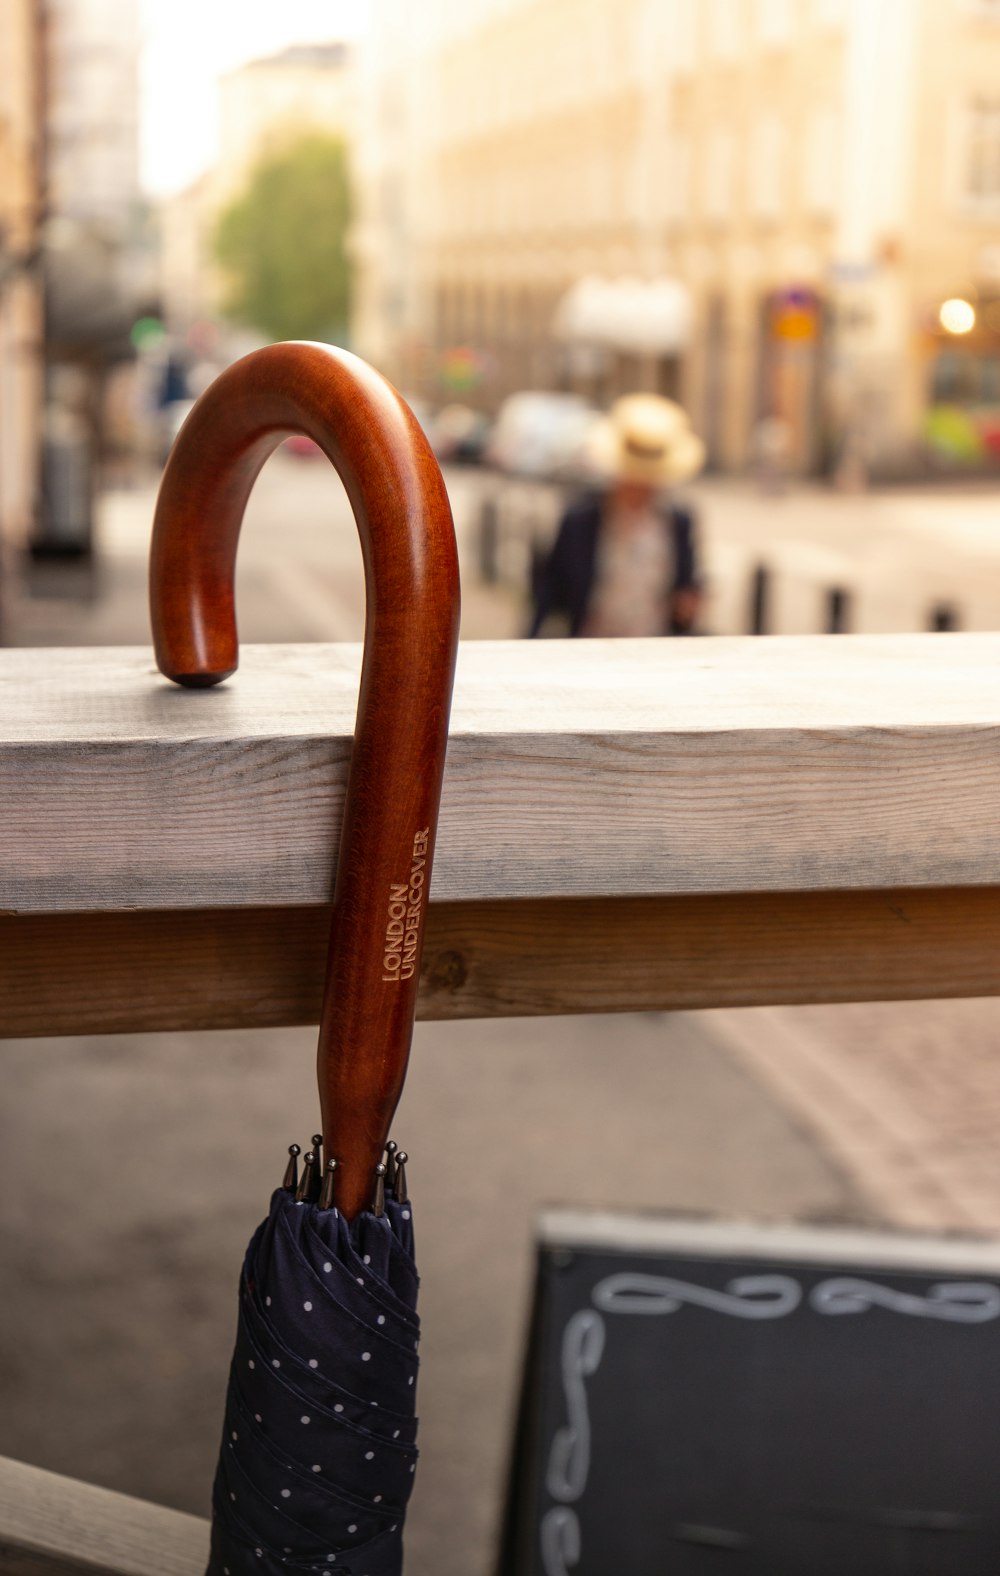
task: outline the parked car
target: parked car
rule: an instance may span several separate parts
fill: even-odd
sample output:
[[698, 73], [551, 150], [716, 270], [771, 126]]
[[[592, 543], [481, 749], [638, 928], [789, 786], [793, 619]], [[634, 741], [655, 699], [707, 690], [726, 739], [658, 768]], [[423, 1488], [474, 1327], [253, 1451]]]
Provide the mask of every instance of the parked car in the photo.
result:
[[491, 423], [485, 415], [462, 403], [452, 403], [442, 408], [431, 420], [427, 429], [437, 458], [459, 464], [479, 464], [482, 460], [491, 434]]
[[588, 473], [587, 447], [600, 416], [581, 396], [565, 393], [524, 391], [508, 397], [502, 404], [486, 450], [486, 457], [490, 463], [508, 474], [536, 480], [577, 480]]

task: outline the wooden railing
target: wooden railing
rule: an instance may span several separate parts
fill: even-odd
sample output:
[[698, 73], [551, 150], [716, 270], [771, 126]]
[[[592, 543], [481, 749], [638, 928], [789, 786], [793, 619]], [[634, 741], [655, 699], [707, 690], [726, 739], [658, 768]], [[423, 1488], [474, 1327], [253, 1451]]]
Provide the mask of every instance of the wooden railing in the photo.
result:
[[[461, 653], [423, 968], [420, 1014], [440, 1018], [1000, 993], [1000, 635], [464, 645]], [[327, 912], [355, 704], [359, 649], [350, 646], [245, 648], [240, 675], [219, 690], [180, 692], [160, 679], [146, 650], [0, 652], [0, 1034], [7, 1036], [303, 1023], [317, 1019]], [[0, 1569], [28, 1573], [86, 1571], [192, 1576], [203, 1568], [204, 1524], [12, 1464], [0, 1465]]]

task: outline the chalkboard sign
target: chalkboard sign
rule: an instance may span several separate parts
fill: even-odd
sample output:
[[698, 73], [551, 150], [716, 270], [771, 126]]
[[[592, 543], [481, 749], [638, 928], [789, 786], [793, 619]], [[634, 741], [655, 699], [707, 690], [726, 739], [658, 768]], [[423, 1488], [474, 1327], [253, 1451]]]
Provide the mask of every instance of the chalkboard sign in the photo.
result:
[[536, 1290], [509, 1493], [500, 1576], [885, 1576], [995, 1576], [1000, 1570], [1000, 1244], [967, 1239], [552, 1212], [541, 1223]]

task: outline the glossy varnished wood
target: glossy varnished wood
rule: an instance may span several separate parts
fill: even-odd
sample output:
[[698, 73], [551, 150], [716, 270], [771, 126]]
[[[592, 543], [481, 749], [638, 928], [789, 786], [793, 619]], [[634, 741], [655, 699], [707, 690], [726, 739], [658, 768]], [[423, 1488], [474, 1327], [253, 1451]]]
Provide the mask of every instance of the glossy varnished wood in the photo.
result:
[[[350, 1217], [369, 1201], [374, 1172], [403, 1083], [412, 1027], [448, 724], [459, 615], [457, 556], [450, 509], [437, 463], [408, 406], [382, 378], [354, 356], [318, 344], [284, 344], [257, 352], [228, 368], [197, 403], [174, 446], [161, 486], [154, 527], [149, 581], [157, 663], [167, 676], [186, 686], [207, 687], [232, 674], [239, 662], [233, 586], [239, 529], [250, 490], [266, 458], [289, 433], [305, 433], [324, 450], [344, 482], [359, 528], [366, 576], [366, 631], [357, 717], [340, 842], [318, 1060], [323, 1129], [328, 1152], [341, 1161], [338, 1202]], [[397, 950], [401, 923], [406, 951]]]

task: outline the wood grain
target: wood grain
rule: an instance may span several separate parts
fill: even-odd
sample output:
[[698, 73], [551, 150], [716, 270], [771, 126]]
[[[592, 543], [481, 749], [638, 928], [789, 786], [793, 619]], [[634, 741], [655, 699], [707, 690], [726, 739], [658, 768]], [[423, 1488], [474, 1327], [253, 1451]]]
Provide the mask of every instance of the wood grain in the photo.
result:
[[41, 1470], [6, 1458], [0, 1458], [0, 1570], [14, 1576], [65, 1576], [82, 1572], [101, 1573], [105, 1576], [203, 1576], [208, 1553], [209, 1529], [207, 1521]]
[[[666, 898], [431, 904], [417, 1017], [448, 1019], [1000, 994], [1000, 890], [971, 888], [804, 894], [741, 894]], [[329, 913], [320, 909], [262, 910], [0, 917], [0, 1037], [312, 1024], [319, 1018]]]
[[[469, 643], [460, 652], [433, 885], [437, 901], [1000, 884], [1000, 635], [751, 640]], [[0, 909], [23, 912], [319, 905], [330, 901], [357, 690], [358, 647], [244, 648], [241, 674], [221, 690], [181, 693], [151, 672], [149, 654], [139, 651], [0, 651], [0, 850]]]

